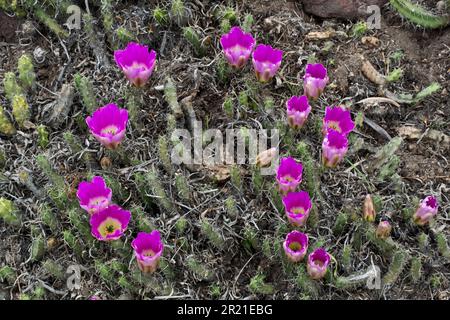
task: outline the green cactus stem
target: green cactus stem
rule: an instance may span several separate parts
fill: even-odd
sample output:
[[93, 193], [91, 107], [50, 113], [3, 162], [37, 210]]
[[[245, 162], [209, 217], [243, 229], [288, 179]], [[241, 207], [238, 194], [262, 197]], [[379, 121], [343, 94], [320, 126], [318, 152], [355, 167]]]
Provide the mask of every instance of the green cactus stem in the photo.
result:
[[390, 0], [390, 4], [395, 8], [400, 15], [405, 18], [411, 22], [424, 28], [430, 29], [443, 28], [450, 24], [450, 15], [442, 16], [435, 15], [418, 4], [415, 4], [408, 0]]

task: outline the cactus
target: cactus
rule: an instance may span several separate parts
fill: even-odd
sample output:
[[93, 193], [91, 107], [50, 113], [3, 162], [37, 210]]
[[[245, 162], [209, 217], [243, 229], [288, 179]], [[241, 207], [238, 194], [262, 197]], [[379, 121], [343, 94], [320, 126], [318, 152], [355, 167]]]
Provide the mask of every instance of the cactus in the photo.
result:
[[72, 249], [76, 256], [80, 258], [82, 255], [82, 249], [79, 243], [76, 239], [74, 235], [68, 230], [65, 230], [63, 233], [63, 239], [70, 249]]
[[402, 272], [405, 266], [408, 261], [409, 257], [406, 252], [402, 251], [396, 251], [394, 255], [390, 265], [388, 271], [383, 278], [383, 283], [386, 284], [390, 285], [394, 284]]
[[131, 211], [133, 215], [133, 219], [136, 221], [138, 229], [144, 232], [150, 233], [151, 231], [155, 229], [155, 227], [145, 215], [145, 213], [142, 208], [138, 206], [134, 206]]
[[126, 44], [136, 39], [135, 35], [125, 27], [122, 26], [116, 29], [116, 35], [121, 44]]
[[173, 205], [168, 196], [163, 186], [160, 181], [160, 179], [158, 175], [158, 173], [155, 168], [153, 168], [146, 174], [145, 178], [150, 188], [156, 196], [157, 201], [161, 207], [162, 207], [168, 211], [170, 211], [173, 209]]
[[0, 106], [0, 133], [6, 135], [12, 135], [16, 133], [16, 130], [12, 123], [11, 123], [4, 110], [2, 106]]
[[274, 255], [274, 239], [271, 237], [267, 235], [266, 235], [263, 240], [261, 247], [262, 247], [262, 252], [265, 257], [271, 261]]
[[253, 16], [250, 14], [246, 14], [244, 18], [244, 22], [242, 24], [242, 30], [245, 32], [250, 33], [254, 20]]
[[33, 11], [37, 19], [42, 23], [51, 31], [56, 35], [61, 38], [66, 38], [70, 35], [69, 34], [64, 28], [60, 26], [58, 22], [47, 14], [43, 9], [35, 6], [34, 1], [29, 1], [30, 3], [26, 5], [30, 8], [29, 9]]
[[30, 116], [30, 108], [24, 96], [20, 95], [17, 95], [13, 97], [12, 104], [12, 113], [16, 121], [19, 125], [19, 126], [23, 127], [25, 122], [29, 120]]
[[256, 228], [249, 226], [251, 225], [246, 225], [244, 229], [243, 230], [243, 246], [248, 250], [246, 251], [252, 252], [259, 249], [259, 242], [258, 231]]
[[296, 282], [299, 288], [305, 293], [310, 296], [314, 299], [317, 299], [319, 295], [319, 291], [316, 282], [311, 279], [307, 273], [305, 268], [304, 265], [300, 265], [297, 270], [297, 275]]
[[98, 274], [102, 280], [108, 283], [112, 283], [115, 282], [115, 273], [113, 269], [112, 271], [112, 268], [106, 264], [98, 260], [95, 260], [95, 269], [97, 270]]
[[82, 101], [83, 104], [89, 114], [92, 114], [95, 110], [97, 106], [97, 104], [93, 87], [92, 82], [87, 78], [77, 73], [74, 77], [74, 82], [77, 89], [81, 97]]
[[351, 34], [352, 36], [357, 38], [361, 37], [368, 31], [368, 27], [366, 22], [365, 21], [361, 21], [353, 25], [351, 32]]
[[164, 25], [168, 23], [169, 19], [167, 11], [158, 6], [153, 10], [153, 17], [159, 25]]
[[352, 246], [346, 244], [343, 249], [341, 258], [342, 264], [345, 269], [349, 269], [351, 265]]
[[224, 19], [221, 21], [220, 28], [222, 34], [227, 33], [230, 31], [231, 27], [230, 20], [226, 19]]
[[265, 282], [265, 275], [261, 274], [258, 274], [253, 277], [252, 277], [248, 286], [249, 289], [252, 293], [257, 294], [269, 295], [273, 293], [274, 289], [273, 285], [269, 284]]
[[65, 193], [65, 183], [63, 177], [62, 177], [55, 172], [51, 165], [51, 164], [48, 159], [44, 154], [41, 154], [36, 156], [36, 161], [38, 165], [43, 172], [47, 177], [53, 184], [56, 187], [63, 190]]
[[[228, 63], [222, 56], [217, 59], [216, 72], [218, 81], [223, 84], [226, 83], [229, 79], [230, 73], [230, 69]], [[229, 115], [231, 118], [232, 114], [231, 113], [231, 116]]]
[[161, 135], [158, 140], [158, 151], [159, 157], [163, 165], [165, 170], [169, 173], [172, 173], [173, 169], [172, 170], [172, 165], [169, 148], [169, 143], [167, 138], [165, 135]]
[[224, 240], [222, 236], [220, 235], [219, 231], [214, 228], [206, 219], [202, 219], [201, 224], [201, 231], [202, 233], [209, 241], [215, 248], [220, 250], [223, 249], [224, 245]]
[[19, 58], [18, 63], [19, 79], [21, 82], [23, 88], [33, 88], [35, 84], [36, 75], [34, 71], [34, 67], [30, 56], [26, 54], [24, 54]]
[[416, 283], [420, 280], [422, 272], [422, 263], [420, 258], [418, 257], [413, 257], [411, 262], [410, 275], [413, 282]]
[[9, 72], [5, 73], [3, 82], [5, 95], [11, 102], [15, 96], [22, 95], [23, 93], [22, 88], [18, 85], [15, 74], [12, 72]]
[[185, 6], [183, 1], [181, 0], [172, 0], [172, 2], [170, 10], [170, 16], [173, 21], [180, 27], [184, 25], [188, 22], [189, 16], [189, 12]]
[[440, 233], [439, 233], [437, 234], [436, 235], [436, 239], [438, 251], [442, 256], [450, 260], [450, 249], [447, 243], [447, 241], [444, 234]]
[[179, 196], [184, 200], [189, 200], [191, 196], [190, 189], [186, 176], [183, 174], [177, 174], [175, 180], [175, 184], [178, 191]]
[[418, 239], [419, 247], [422, 252], [425, 252], [427, 249], [429, 243], [429, 239], [428, 235], [422, 232], [418, 235]]
[[403, 74], [403, 70], [400, 68], [396, 68], [390, 72], [386, 78], [386, 81], [389, 82], [395, 82], [402, 78]]
[[38, 261], [42, 259], [44, 255], [46, 250], [45, 241], [44, 237], [41, 235], [36, 235], [38, 236], [34, 237], [32, 242], [31, 249], [31, 260], [34, 261]]
[[177, 119], [183, 116], [183, 112], [178, 102], [177, 98], [177, 94], [176, 87], [173, 82], [173, 81], [170, 77], [166, 79], [166, 83], [164, 87], [164, 95], [165, 99], [170, 107], [171, 107], [173, 114]]
[[38, 144], [41, 148], [46, 149], [49, 143], [49, 134], [45, 125], [39, 125], [36, 130], [38, 134]]
[[439, 16], [432, 13], [424, 8], [418, 4], [414, 4], [409, 0], [390, 0], [390, 3], [395, 10], [403, 17], [415, 24], [424, 28], [429, 29], [443, 28], [450, 24], [450, 16]]
[[238, 168], [235, 164], [230, 170], [230, 176], [231, 182], [235, 188], [241, 191], [243, 187], [241, 173], [239, 167]]
[[175, 227], [178, 233], [180, 234], [184, 234], [185, 231], [188, 223], [187, 219], [184, 217], [180, 217], [177, 221], [175, 225]]
[[205, 51], [205, 49], [200, 38], [200, 36], [197, 31], [195, 31], [192, 27], [188, 26], [190, 27], [184, 27], [183, 30], [183, 35], [186, 40], [190, 43], [194, 50], [195, 55], [200, 57], [204, 55]]
[[43, 223], [47, 226], [54, 232], [57, 230], [58, 225], [58, 221], [55, 214], [53, 212], [49, 205], [45, 204], [44, 204], [40, 207], [39, 212], [39, 214], [41, 219]]
[[43, 267], [49, 274], [57, 279], [62, 280], [65, 278], [65, 275], [63, 267], [55, 261], [48, 259], [42, 265]]
[[3, 266], [5, 267], [0, 268], [0, 280], [1, 282], [5, 282], [11, 285], [15, 282], [16, 277], [16, 273], [13, 268], [12, 268], [8, 266]]
[[79, 234], [83, 236], [86, 241], [88, 241], [92, 239], [91, 232], [87, 222], [84, 218], [85, 218], [85, 215], [83, 215], [77, 210], [79, 209], [70, 209], [68, 213], [68, 216], [70, 221], [74, 228]]
[[111, 2], [111, 0], [101, 0], [101, 10], [103, 25], [105, 31], [108, 36], [109, 40], [111, 40], [111, 34], [113, 27], [114, 18], [112, 13], [113, 11], [113, 6]]
[[238, 211], [238, 210], [235, 198], [233, 196], [229, 196], [225, 201], [226, 213], [227, 211], [228, 216], [234, 219], [236, 218], [239, 212]]
[[200, 262], [192, 256], [189, 256], [186, 260], [186, 265], [189, 270], [198, 278], [201, 280], [211, 280], [214, 275], [214, 274], [205, 264]]
[[348, 215], [344, 212], [340, 212], [337, 217], [332, 231], [335, 236], [342, 234], [347, 224], [348, 219]]
[[0, 199], [0, 218], [6, 223], [15, 226], [19, 226], [21, 222], [21, 220], [20, 216], [16, 207], [12, 201], [2, 197]]
[[260, 194], [262, 190], [264, 182], [263, 176], [261, 174], [261, 169], [257, 166], [252, 166], [252, 184], [255, 194]]

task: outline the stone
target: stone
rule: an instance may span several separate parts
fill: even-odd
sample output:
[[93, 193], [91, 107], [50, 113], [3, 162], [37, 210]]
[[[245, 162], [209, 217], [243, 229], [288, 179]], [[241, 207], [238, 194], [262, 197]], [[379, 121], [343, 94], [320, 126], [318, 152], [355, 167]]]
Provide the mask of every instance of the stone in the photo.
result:
[[302, 2], [304, 11], [308, 13], [319, 17], [326, 18], [341, 18], [352, 19], [365, 16], [373, 12], [367, 12], [367, 7], [372, 5], [376, 5], [380, 7], [387, 3], [389, 0], [299, 0]]

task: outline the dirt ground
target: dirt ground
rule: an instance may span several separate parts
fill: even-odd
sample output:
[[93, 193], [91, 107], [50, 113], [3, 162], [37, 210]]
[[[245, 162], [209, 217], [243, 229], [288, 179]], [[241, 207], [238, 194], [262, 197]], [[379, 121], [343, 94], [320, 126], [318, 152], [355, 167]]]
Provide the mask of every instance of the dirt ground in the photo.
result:
[[[439, 252], [435, 236], [441, 232], [449, 243], [450, 69], [450, 29], [427, 31], [406, 22], [387, 6], [382, 9], [381, 30], [368, 30], [364, 35], [378, 39], [378, 44], [363, 43], [361, 37], [351, 34], [355, 21], [317, 18], [304, 13], [300, 1], [266, 1], [186, 1], [188, 12], [187, 23], [199, 33], [205, 52], [200, 57], [183, 35], [182, 28], [171, 19], [167, 25], [159, 25], [151, 15], [156, 5], [170, 10], [170, 1], [121, 1], [114, 9], [113, 30], [103, 29], [101, 8], [93, 3], [89, 8], [94, 20], [94, 32], [90, 34], [86, 29], [73, 30], [67, 39], [59, 39], [31, 13], [21, 18], [0, 11], [0, 82], [7, 71], [16, 71], [18, 58], [25, 52], [33, 56], [38, 85], [26, 94], [31, 110], [30, 125], [11, 136], [0, 135], [0, 152], [6, 156], [5, 164], [0, 164], [0, 196], [14, 201], [22, 217], [21, 227], [14, 227], [0, 221], [0, 267], [9, 266], [14, 270], [13, 280], [0, 282], [0, 299], [85, 299], [95, 294], [104, 299], [192, 298], [207, 299], [415, 299], [449, 299], [450, 261]], [[281, 244], [290, 227], [279, 204], [273, 176], [265, 176], [257, 188], [252, 165], [241, 165], [240, 183], [230, 179], [215, 180], [213, 170], [174, 165], [168, 169], [159, 155], [158, 138], [170, 135], [166, 118], [171, 111], [162, 89], [169, 75], [177, 88], [178, 102], [190, 96], [197, 119], [202, 121], [203, 128], [279, 128], [281, 132], [280, 154], [306, 161], [298, 146], [302, 141], [309, 147], [314, 170], [301, 185], [313, 191], [314, 214], [305, 230], [310, 237], [311, 247], [323, 246], [335, 257], [328, 276], [321, 281], [308, 281], [301, 266], [294, 266], [285, 259]], [[84, 121], [88, 113], [78, 92], [62, 120], [50, 122], [52, 106], [64, 84], [72, 84], [76, 72], [93, 82], [98, 107], [114, 101], [122, 107], [130, 106], [130, 95], [135, 95], [136, 121], [129, 124], [127, 135], [117, 155], [104, 149], [89, 134]], [[257, 83], [250, 63], [241, 71], [231, 73], [223, 80], [218, 72], [223, 56], [219, 44], [222, 17], [217, 13], [227, 6], [233, 6], [237, 13], [236, 25], [242, 24], [247, 13], [253, 16], [251, 31], [258, 43], [266, 43], [284, 51], [282, 66], [275, 79], [263, 86]], [[121, 243], [113, 245], [96, 241], [83, 231], [89, 226], [84, 212], [78, 206], [75, 194], [78, 183], [93, 175], [107, 177], [116, 203], [133, 212], [133, 219]], [[321, 138], [320, 123], [327, 105], [349, 105], [354, 119], [361, 119], [350, 138], [350, 149], [345, 161], [335, 169], [323, 171], [320, 167]], [[123, 46], [112, 32], [123, 26], [158, 54], [157, 66], [147, 86], [136, 94], [114, 63], [113, 52], [116, 46]], [[331, 82], [315, 106], [305, 128], [295, 134], [286, 127], [285, 101], [291, 96], [303, 93], [300, 78], [308, 61], [322, 62], [328, 69]], [[408, 255], [393, 282], [384, 278], [393, 268], [393, 259], [367, 238], [360, 220], [363, 200], [369, 192], [376, 200], [377, 220], [388, 219], [393, 226], [392, 241]], [[160, 270], [149, 276], [140, 275], [129, 244], [143, 225], [160, 230], [166, 247]], [[418, 200], [430, 194], [436, 195], [440, 205], [438, 216], [433, 225], [420, 228], [411, 224], [407, 214], [414, 210]], [[380, 178], [377, 152], [398, 135], [404, 139], [395, 154], [400, 161], [389, 176]], [[379, 267], [384, 280], [381, 289], [371, 290], [363, 283], [342, 287], [336, 280], [366, 271], [372, 264]], [[362, 99], [416, 94], [433, 82], [441, 84], [439, 91], [417, 103], [359, 103]], [[361, 55], [386, 76], [395, 68], [403, 69], [403, 77], [381, 89], [361, 72]], [[41, 154], [45, 155], [56, 174], [63, 177], [66, 186], [61, 203], [55, 202], [54, 182], [35, 160]], [[71, 265], [81, 266], [81, 288], [69, 290], [66, 276], [51, 271], [50, 261], [64, 272]], [[36, 125], [45, 124], [50, 134], [48, 147], [39, 146]], [[57, 222], [56, 228], [50, 228], [42, 222], [43, 208], [51, 210]], [[33, 241], [45, 238], [44, 253], [37, 259], [32, 259]], [[335, 232], [336, 217], [344, 211], [349, 218], [342, 232]], [[419, 280], [412, 278], [411, 264], [418, 259], [423, 264]], [[228, 96], [234, 103], [234, 114], [231, 118], [221, 107]], [[189, 194], [184, 197], [176, 181], [179, 176], [186, 177]], [[11, 105], [0, 86], [0, 103], [11, 116]], [[76, 245], [70, 244], [63, 234], [69, 230], [75, 237]], [[56, 11], [54, 16], [59, 23], [64, 23], [66, 14]], [[420, 233], [429, 236], [424, 248], [417, 239]], [[349, 263], [343, 263], [344, 248], [351, 249]], [[112, 160], [112, 165], [102, 168], [100, 161], [106, 157]], [[244, 91], [252, 101], [246, 105], [239, 97]], [[67, 131], [75, 137], [75, 147], [67, 142]], [[314, 31], [329, 35], [323, 39], [313, 39]], [[156, 183], [146, 178], [149, 172], [158, 174]], [[234, 198], [238, 214], [228, 208]], [[164, 205], [160, 195], [168, 199], [170, 206]]]

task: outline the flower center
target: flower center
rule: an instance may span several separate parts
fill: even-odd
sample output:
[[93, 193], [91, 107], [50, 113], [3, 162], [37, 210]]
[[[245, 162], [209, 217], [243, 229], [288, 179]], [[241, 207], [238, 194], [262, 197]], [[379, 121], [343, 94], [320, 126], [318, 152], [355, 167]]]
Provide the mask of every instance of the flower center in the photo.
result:
[[110, 125], [106, 127], [101, 130], [102, 135], [103, 134], [107, 134], [114, 135], [118, 132], [118, 127], [114, 125]]
[[147, 257], [151, 257], [155, 255], [155, 252], [153, 250], [149, 249], [145, 250], [142, 253], [143, 256]]
[[90, 199], [89, 204], [91, 206], [96, 206], [103, 205], [107, 202], [107, 198], [105, 197], [99, 196], [101, 197], [97, 197]]
[[303, 215], [305, 212], [304, 208], [300, 207], [295, 207], [290, 210], [290, 211], [292, 214], [299, 215]]
[[316, 266], [321, 267], [324, 265], [324, 262], [320, 260], [316, 260], [313, 262]]
[[339, 123], [335, 121], [331, 121], [327, 122], [327, 127], [330, 129], [332, 129], [340, 133], [341, 133], [341, 129]]
[[293, 251], [300, 251], [302, 249], [302, 245], [298, 242], [292, 242], [289, 244], [289, 248]]
[[286, 175], [282, 177], [282, 180], [285, 182], [292, 182], [296, 180], [290, 175]]
[[112, 218], [107, 218], [106, 220], [102, 222], [98, 228], [98, 230], [101, 236], [105, 238], [109, 235], [110, 235], [121, 229], [121, 225], [120, 221], [117, 220]]

